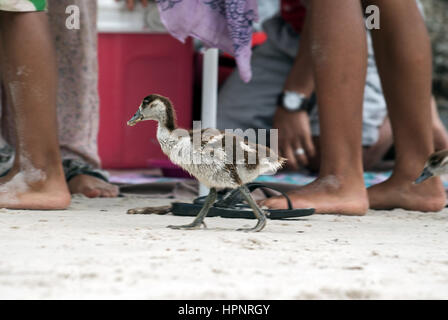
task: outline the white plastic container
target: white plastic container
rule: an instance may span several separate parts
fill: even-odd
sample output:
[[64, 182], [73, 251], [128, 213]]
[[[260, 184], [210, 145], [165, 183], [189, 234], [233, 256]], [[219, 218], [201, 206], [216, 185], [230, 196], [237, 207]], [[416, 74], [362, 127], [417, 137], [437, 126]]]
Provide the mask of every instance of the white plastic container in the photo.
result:
[[166, 32], [165, 28], [161, 22], [160, 17], [156, 3], [152, 1], [148, 3], [148, 5], [145, 9], [138, 0], [133, 11], [129, 11], [126, 7], [125, 1], [118, 2], [114, 0], [98, 0], [98, 16], [97, 25], [99, 33], [157, 33]]

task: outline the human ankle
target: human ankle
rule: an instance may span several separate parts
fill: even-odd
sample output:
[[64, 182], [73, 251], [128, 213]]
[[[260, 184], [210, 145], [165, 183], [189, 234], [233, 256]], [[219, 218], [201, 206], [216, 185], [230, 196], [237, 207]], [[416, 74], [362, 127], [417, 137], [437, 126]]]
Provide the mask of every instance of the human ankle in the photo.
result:
[[351, 172], [343, 173], [329, 173], [321, 172], [319, 175], [319, 179], [332, 185], [336, 188], [342, 188], [348, 185], [358, 184], [360, 183], [364, 183], [363, 178], [363, 174], [361, 173], [355, 173]]
[[394, 171], [389, 179], [391, 182], [400, 183], [409, 183], [413, 184], [420, 175], [424, 167], [422, 164], [421, 168], [417, 169], [406, 169], [408, 170], [402, 169], [394, 169]]
[[5, 177], [6, 181], [19, 174], [23, 176], [27, 184], [37, 186], [35, 187], [43, 186], [46, 184], [56, 182], [65, 182], [65, 175], [60, 161], [54, 164], [50, 164], [42, 165], [33, 163], [30, 161], [21, 159], [20, 161], [16, 162], [8, 173]]

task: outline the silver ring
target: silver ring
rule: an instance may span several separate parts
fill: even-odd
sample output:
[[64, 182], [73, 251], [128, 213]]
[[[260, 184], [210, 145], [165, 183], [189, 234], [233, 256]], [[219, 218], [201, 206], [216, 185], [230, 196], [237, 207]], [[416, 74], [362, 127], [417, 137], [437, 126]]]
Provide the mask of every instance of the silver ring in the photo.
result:
[[303, 148], [299, 148], [295, 150], [295, 154], [301, 156], [299, 155], [303, 155], [305, 154], [305, 150]]

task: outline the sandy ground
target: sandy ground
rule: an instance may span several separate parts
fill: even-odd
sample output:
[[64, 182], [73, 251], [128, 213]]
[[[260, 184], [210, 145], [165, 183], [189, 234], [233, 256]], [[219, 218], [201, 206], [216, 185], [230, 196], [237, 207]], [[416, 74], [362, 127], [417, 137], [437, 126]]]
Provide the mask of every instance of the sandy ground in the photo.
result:
[[148, 215], [125, 215], [126, 209], [139, 206], [165, 204], [168, 200], [150, 200], [140, 195], [116, 199], [96, 199], [74, 198], [69, 211], [35, 212], [0, 210], [0, 298], [7, 299], [89, 299], [94, 298], [231, 299], [384, 299], [389, 298], [448, 299], [448, 211], [429, 214], [399, 211], [369, 212], [366, 217], [313, 216], [297, 221], [269, 221], [263, 233], [251, 234], [235, 232], [236, 228], [255, 224], [254, 220], [207, 218], [208, 230], [186, 231], [167, 230], [166, 225], [190, 223], [191, 218]]

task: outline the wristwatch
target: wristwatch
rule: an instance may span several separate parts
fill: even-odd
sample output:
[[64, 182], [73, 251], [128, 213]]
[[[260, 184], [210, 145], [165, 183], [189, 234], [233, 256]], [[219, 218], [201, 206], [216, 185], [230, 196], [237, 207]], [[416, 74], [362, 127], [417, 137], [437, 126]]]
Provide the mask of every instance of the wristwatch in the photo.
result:
[[309, 99], [303, 94], [291, 91], [283, 91], [278, 97], [278, 99], [277, 104], [285, 109], [290, 112], [305, 111], [309, 112], [311, 108], [309, 101]]

